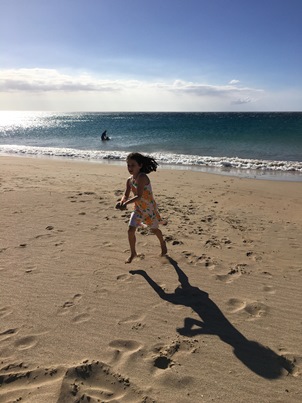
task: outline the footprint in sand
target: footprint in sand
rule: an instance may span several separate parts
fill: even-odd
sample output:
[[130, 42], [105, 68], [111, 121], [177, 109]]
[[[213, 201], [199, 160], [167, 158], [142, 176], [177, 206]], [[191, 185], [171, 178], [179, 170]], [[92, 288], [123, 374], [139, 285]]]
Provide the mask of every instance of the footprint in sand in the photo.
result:
[[224, 282], [229, 283], [233, 282], [234, 280], [239, 278], [242, 274], [248, 274], [250, 273], [248, 269], [246, 264], [237, 264], [236, 266], [229, 270], [227, 274], [220, 274], [215, 276], [216, 278], [217, 279]]
[[118, 275], [117, 278], [118, 281], [123, 281], [121, 282], [133, 280], [133, 276], [132, 276], [129, 274], [120, 274], [122, 275]]
[[31, 348], [35, 346], [38, 342], [36, 336], [31, 335], [33, 336], [28, 336], [21, 338], [14, 343], [15, 347], [19, 350], [26, 350]]
[[145, 315], [132, 315], [118, 322], [119, 325], [126, 324], [130, 324], [132, 330], [139, 330], [144, 328], [145, 327], [144, 318], [145, 320]]
[[158, 343], [154, 345], [149, 356], [154, 369], [166, 370], [176, 364], [177, 357], [189, 354], [196, 353], [198, 350], [198, 340], [193, 340], [185, 339], [179, 338], [181, 339], [174, 340], [170, 343], [166, 345], [162, 343]]
[[56, 247], [61, 246], [63, 246], [65, 242], [66, 241], [62, 241], [55, 243], [55, 245]]
[[25, 273], [30, 274], [28, 273], [33, 273], [37, 271], [37, 266], [32, 266], [30, 265], [25, 268]]
[[54, 236], [53, 233], [49, 233], [45, 234], [41, 234], [37, 235], [32, 239], [43, 239], [47, 238], [45, 239], [52, 238]]
[[96, 193], [92, 191], [86, 191], [85, 190], [84, 195], [96, 195]]
[[246, 302], [236, 298], [231, 298], [227, 303], [228, 309], [230, 313], [235, 313], [239, 311], [240, 311], [245, 308], [246, 304]]
[[262, 261], [262, 257], [260, 255], [256, 255], [253, 251], [248, 251], [247, 253], [246, 251], [246, 256], [250, 258], [254, 261], [256, 262], [260, 262]]
[[111, 244], [113, 243], [109, 242], [105, 241], [107, 242], [103, 242], [103, 246], [109, 247], [113, 245]]
[[124, 319], [119, 321], [118, 323], [121, 324], [127, 323], [131, 323], [143, 320], [146, 317], [143, 315], [138, 315], [134, 314]]
[[171, 242], [173, 246], [178, 245], [183, 245], [183, 242], [179, 240], [175, 239], [176, 238], [172, 235], [168, 235], [165, 237], [165, 241], [169, 243], [170, 242]]
[[282, 348], [278, 348], [281, 354], [280, 359], [281, 365], [285, 368], [288, 373], [295, 377], [298, 377], [302, 375], [302, 356], [297, 355], [292, 353], [286, 349]]
[[194, 264], [196, 261], [196, 255], [193, 253], [189, 251], [184, 250], [183, 252], [182, 250], [182, 255], [187, 259], [190, 264]]
[[75, 294], [72, 298], [72, 299], [67, 301], [58, 309], [57, 314], [60, 316], [68, 314], [71, 308], [73, 307], [81, 300], [82, 296], [81, 294]]
[[151, 351], [148, 355], [148, 357], [151, 363], [154, 368], [153, 369], [159, 368], [160, 369], [166, 369], [173, 365], [174, 363], [172, 359], [172, 356], [177, 352], [179, 348], [179, 344], [177, 343], [169, 345], [164, 345], [164, 343], [157, 343], [152, 347]]
[[268, 306], [260, 302], [256, 302], [258, 301], [254, 302], [247, 303], [244, 309], [251, 317], [255, 318], [259, 318], [267, 315], [269, 309]]
[[135, 358], [139, 358], [141, 361], [141, 357], [145, 354], [142, 351], [143, 346], [140, 342], [133, 340], [128, 340], [118, 339], [110, 342], [108, 346], [112, 349], [111, 352], [110, 364], [115, 365], [118, 363], [120, 364], [124, 363], [124, 364], [129, 362], [129, 360], [133, 361]]
[[91, 315], [88, 313], [84, 313], [80, 314], [76, 316], [72, 319], [72, 322], [77, 323], [77, 324], [80, 323], [89, 321], [91, 319]]
[[151, 403], [153, 400], [147, 396], [145, 392], [140, 390], [127, 378], [118, 373], [114, 372], [111, 366], [99, 361], [94, 361], [90, 362], [86, 361], [84, 363], [70, 368], [67, 370], [63, 379], [59, 397], [56, 403], [64, 403], [68, 401], [80, 402], [81, 401], [85, 402], [94, 401], [107, 402], [111, 401], [118, 402], [132, 402], [143, 401], [147, 403]]
[[236, 273], [234, 274], [229, 272], [226, 274], [215, 275], [215, 278], [221, 281], [226, 283], [230, 283], [237, 279], [241, 276], [241, 273]]
[[211, 270], [215, 269], [215, 268], [218, 263], [218, 262], [214, 260], [210, 257], [205, 254], [203, 254], [199, 256], [195, 255], [195, 254], [185, 250], [186, 251], [182, 251], [182, 254], [187, 260], [190, 264], [194, 264], [196, 266], [200, 265], [204, 265], [206, 268]]
[[73, 203], [77, 202], [76, 197], [77, 196], [69, 196], [68, 199], [72, 199], [69, 201]]
[[221, 249], [221, 242], [216, 238], [218, 237], [213, 236], [205, 242], [205, 247], [208, 248], [212, 248]]
[[217, 262], [213, 260], [212, 259], [212, 258], [204, 254], [200, 255], [202, 256], [197, 257], [196, 265], [200, 264], [204, 265], [207, 269], [212, 270], [216, 268]]
[[248, 314], [248, 318], [251, 319], [259, 318], [267, 315], [269, 309], [267, 305], [261, 302], [255, 301], [251, 302], [247, 302], [239, 299], [233, 298], [231, 298], [227, 303], [229, 312], [232, 313], [243, 313]]
[[142, 346], [142, 344], [141, 343], [134, 340], [129, 340], [117, 339], [110, 342], [109, 345], [112, 348], [120, 350], [127, 352], [131, 352], [138, 351]]
[[276, 292], [273, 286], [268, 285], [264, 285], [262, 289], [265, 292], [269, 294], [275, 294]]
[[15, 336], [18, 332], [18, 329], [10, 328], [0, 333], [0, 341], [1, 343], [6, 341], [10, 339]]
[[274, 276], [269, 272], [265, 271], [263, 272], [262, 273], [262, 274], [269, 278], [272, 278]]
[[231, 246], [232, 241], [227, 237], [225, 236], [219, 240], [217, 237], [213, 236], [205, 242], [205, 247], [208, 248], [212, 248], [221, 249], [224, 244], [228, 249], [229, 249], [233, 248]]

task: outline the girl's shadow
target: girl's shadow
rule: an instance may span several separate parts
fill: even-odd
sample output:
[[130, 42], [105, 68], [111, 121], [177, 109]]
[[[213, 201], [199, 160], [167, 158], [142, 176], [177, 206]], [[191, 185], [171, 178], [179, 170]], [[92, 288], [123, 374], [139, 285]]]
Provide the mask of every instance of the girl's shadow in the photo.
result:
[[154, 281], [149, 276], [144, 270], [130, 270], [131, 275], [138, 274], [144, 277], [157, 294], [164, 300], [176, 305], [181, 305], [189, 307], [197, 313], [201, 320], [197, 320], [189, 317], [184, 318], [184, 327], [177, 328], [177, 332], [182, 335], [189, 337], [196, 336], [200, 334], [215, 335], [219, 337], [222, 341], [232, 346], [235, 356], [252, 371], [261, 376], [268, 379], [275, 379], [279, 377], [284, 373], [284, 369], [290, 373], [293, 371], [293, 364], [284, 357], [278, 355], [270, 349], [257, 342], [246, 339], [228, 320], [223, 314], [217, 305], [210, 299], [208, 294], [197, 287], [191, 285], [186, 275], [180, 268], [175, 260], [168, 256], [166, 256], [169, 261], [177, 273], [180, 284], [176, 289], [174, 293], [167, 293]]

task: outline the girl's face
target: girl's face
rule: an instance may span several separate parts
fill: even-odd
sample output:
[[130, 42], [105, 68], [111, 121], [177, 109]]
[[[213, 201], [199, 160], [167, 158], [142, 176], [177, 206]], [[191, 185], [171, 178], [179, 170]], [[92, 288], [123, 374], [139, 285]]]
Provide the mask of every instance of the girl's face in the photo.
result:
[[128, 160], [127, 161], [127, 167], [130, 174], [133, 175], [133, 176], [135, 179], [140, 172], [141, 167], [142, 169], [142, 164], [139, 164], [136, 160], [130, 159]]

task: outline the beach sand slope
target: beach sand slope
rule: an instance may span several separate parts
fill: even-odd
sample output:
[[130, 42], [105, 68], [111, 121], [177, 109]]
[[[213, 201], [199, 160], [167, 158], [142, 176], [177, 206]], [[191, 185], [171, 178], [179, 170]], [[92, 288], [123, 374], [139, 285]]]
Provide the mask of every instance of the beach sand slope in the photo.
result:
[[160, 258], [158, 240], [145, 229], [137, 233], [137, 248], [140, 256], [130, 264], [124, 263], [129, 255], [127, 224], [131, 210], [119, 211], [113, 208], [123, 192], [128, 173], [126, 167], [112, 165], [23, 158], [0, 157], [0, 229], [0, 402], [54, 402], [179, 402], [301, 402], [302, 348], [301, 290], [302, 280], [302, 183], [260, 181], [186, 171], [161, 169], [149, 175], [161, 214], [169, 223], [162, 228], [168, 247], [168, 255]]

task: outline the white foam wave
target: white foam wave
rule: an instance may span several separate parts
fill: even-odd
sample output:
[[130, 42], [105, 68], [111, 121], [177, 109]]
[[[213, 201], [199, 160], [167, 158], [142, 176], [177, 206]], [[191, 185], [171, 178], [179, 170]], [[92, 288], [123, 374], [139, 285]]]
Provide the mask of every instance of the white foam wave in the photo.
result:
[[[249, 170], [302, 173], [302, 162], [296, 161], [277, 161], [250, 159], [245, 159], [234, 157], [218, 157], [165, 153], [152, 153], [151, 155], [161, 164], [181, 166], [206, 167], [213, 168], [228, 169]], [[128, 152], [118, 151], [82, 150], [68, 148], [36, 147], [13, 145], [0, 145], [0, 153], [5, 154], [36, 156], [74, 159], [92, 161], [102, 161], [104, 160], [123, 161], [127, 158]]]

